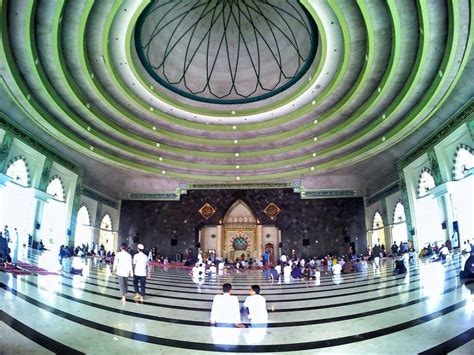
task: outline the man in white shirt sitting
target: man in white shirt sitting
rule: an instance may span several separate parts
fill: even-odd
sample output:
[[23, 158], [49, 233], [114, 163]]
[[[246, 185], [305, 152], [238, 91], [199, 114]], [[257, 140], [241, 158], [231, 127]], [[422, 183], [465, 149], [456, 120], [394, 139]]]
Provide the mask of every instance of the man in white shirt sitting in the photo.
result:
[[211, 325], [223, 327], [244, 327], [241, 323], [240, 316], [240, 311], [238, 298], [230, 295], [232, 288], [231, 284], [225, 283], [223, 286], [223, 295], [215, 295], [212, 306], [211, 313], [210, 321]]
[[243, 306], [248, 308], [249, 313], [248, 317], [251, 323], [252, 327], [265, 327], [268, 320], [268, 314], [266, 306], [266, 301], [264, 297], [260, 295], [260, 287], [257, 285], [252, 285], [249, 290], [250, 294], [246, 299]]
[[[144, 248], [143, 244], [138, 244], [137, 248], [138, 252], [133, 256], [134, 274], [133, 282], [134, 290], [136, 294], [134, 299], [138, 299], [142, 302], [145, 295], [146, 278], [148, 275], [148, 257], [143, 253]], [[140, 281], [140, 294], [138, 291], [138, 284]]]
[[283, 269], [284, 278], [289, 279], [291, 275], [291, 271], [292, 271], [290, 264], [286, 264]]

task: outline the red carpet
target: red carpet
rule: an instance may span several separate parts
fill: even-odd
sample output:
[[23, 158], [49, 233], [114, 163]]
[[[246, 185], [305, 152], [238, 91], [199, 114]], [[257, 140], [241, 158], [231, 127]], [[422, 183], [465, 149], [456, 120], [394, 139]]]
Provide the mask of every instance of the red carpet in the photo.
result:
[[51, 272], [45, 269], [24, 262], [18, 261], [17, 263], [17, 267], [28, 273], [32, 274], [41, 275], [58, 275], [58, 273], [56, 272]]

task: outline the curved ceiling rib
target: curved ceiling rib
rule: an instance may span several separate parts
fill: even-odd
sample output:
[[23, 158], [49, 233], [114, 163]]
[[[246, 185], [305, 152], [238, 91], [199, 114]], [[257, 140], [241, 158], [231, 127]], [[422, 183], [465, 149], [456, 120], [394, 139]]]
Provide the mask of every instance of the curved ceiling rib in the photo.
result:
[[[291, 88], [272, 97], [227, 106], [214, 98], [211, 102], [194, 102], [163, 87], [149, 75], [138, 60], [134, 40], [136, 24], [148, 3], [134, 2], [81, 2], [5, 1], [0, 4], [3, 27], [0, 52], [4, 66], [0, 68], [4, 89], [32, 123], [74, 150], [108, 164], [135, 171], [188, 180], [233, 181], [270, 181], [323, 173], [359, 162], [389, 149], [429, 122], [429, 118], [441, 107], [460, 79], [470, 57], [473, 31], [471, 2], [450, 0], [443, 8], [431, 2], [359, 2], [355, 3], [304, 1], [303, 5], [313, 18], [319, 32], [317, 54], [308, 71]], [[283, 35], [274, 30], [272, 40], [284, 40]], [[267, 18], [273, 25], [283, 17]]]

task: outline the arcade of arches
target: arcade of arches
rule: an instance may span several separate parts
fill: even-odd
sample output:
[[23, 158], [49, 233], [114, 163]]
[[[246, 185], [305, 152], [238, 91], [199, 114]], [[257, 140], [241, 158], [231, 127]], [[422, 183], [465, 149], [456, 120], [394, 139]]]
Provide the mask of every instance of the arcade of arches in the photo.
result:
[[[474, 0], [356, 0], [232, 0], [62, 1], [0, 0], [0, 231], [5, 238], [0, 238], [0, 353], [254, 353], [384, 353], [398, 350], [403, 343], [403, 353], [474, 353], [472, 281], [463, 282], [460, 272], [471, 256], [468, 250], [474, 235]], [[214, 298], [228, 281], [241, 306], [252, 285], [259, 284], [268, 309], [256, 318], [242, 315], [243, 328], [212, 327], [209, 321]], [[127, 260], [127, 274], [147, 284], [145, 291], [135, 288], [114, 270], [114, 261]], [[133, 270], [124, 252], [117, 256], [123, 242], [134, 257], [141, 243], [149, 259], [139, 255], [144, 267]], [[388, 255], [394, 243], [415, 250], [374, 259], [374, 246], [383, 245]], [[277, 263], [285, 253], [291, 262], [279, 276], [262, 259]], [[217, 270], [206, 263], [197, 262], [201, 255], [215, 261]], [[432, 255], [430, 245], [451, 245]]]
[[[272, 259], [277, 258], [282, 253], [310, 254], [314, 252], [339, 252], [352, 242], [362, 254], [378, 241], [386, 246], [410, 240], [418, 250], [428, 243], [442, 243], [450, 238], [454, 246], [460, 246], [473, 235], [472, 217], [473, 213], [472, 195], [473, 163], [472, 142], [466, 126], [461, 126], [451, 136], [449, 141], [442, 141], [434, 150], [438, 156], [438, 166], [433, 171], [429, 155], [425, 154], [405, 166], [403, 172], [406, 190], [393, 189], [393, 184], [387, 187], [388, 193], [381, 191], [376, 201], [370, 196], [366, 199], [364, 211], [365, 221], [352, 221], [339, 230], [332, 221], [349, 218], [343, 216], [343, 209], [333, 212], [321, 207], [327, 219], [319, 217], [312, 223], [305, 224], [295, 218], [284, 220], [285, 213], [296, 213], [292, 209], [285, 208], [282, 214], [272, 220], [262, 213], [267, 203], [252, 207], [240, 199], [227, 199], [217, 215], [208, 220], [202, 217], [185, 219], [184, 223], [171, 221], [174, 215], [167, 215], [161, 225], [152, 230], [153, 220], [136, 218], [133, 223], [129, 223], [126, 216], [120, 217], [119, 207], [110, 200], [104, 200], [99, 193], [84, 195], [75, 195], [78, 175], [30, 148], [21, 141], [3, 133], [3, 140], [10, 139], [10, 151], [3, 164], [5, 173], [1, 174], [0, 198], [0, 223], [18, 234], [19, 245], [32, 245], [42, 241], [47, 249], [56, 249], [62, 244], [103, 244], [107, 250], [117, 250], [118, 243], [123, 240], [131, 244], [139, 240], [161, 247], [163, 253], [174, 259], [176, 254], [185, 255], [198, 252], [197, 244], [206, 254], [214, 253], [219, 257], [234, 259], [241, 256], [260, 259], [266, 249], [270, 250]], [[172, 249], [166, 242], [169, 238], [177, 240], [176, 247]], [[177, 215], [180, 208], [179, 202], [170, 202], [166, 205], [173, 205]], [[188, 222], [197, 224], [188, 230], [180, 228]], [[311, 246], [303, 246], [302, 239], [308, 239]], [[326, 248], [331, 239], [339, 242]], [[195, 204], [191, 209], [198, 210], [201, 205]], [[329, 224], [323, 228], [315, 229], [325, 223]], [[352, 214], [355, 207], [351, 207], [348, 216]], [[157, 238], [165, 238], [164, 243], [159, 240], [153, 241]], [[318, 207], [311, 207], [315, 215]], [[123, 227], [120, 233], [118, 228], [121, 223]], [[267, 196], [268, 202], [275, 198]], [[285, 204], [282, 199], [277, 204]], [[351, 229], [351, 225], [361, 224]]]

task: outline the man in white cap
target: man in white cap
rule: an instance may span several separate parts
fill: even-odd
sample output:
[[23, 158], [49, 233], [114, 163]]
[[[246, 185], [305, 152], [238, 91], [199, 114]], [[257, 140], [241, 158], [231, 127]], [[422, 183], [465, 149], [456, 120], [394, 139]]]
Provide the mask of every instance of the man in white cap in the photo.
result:
[[[146, 277], [148, 276], [148, 259], [145, 253], [143, 252], [144, 248], [144, 244], [138, 244], [137, 248], [138, 252], [133, 256], [134, 274], [133, 282], [135, 293], [136, 293], [135, 298], [140, 300], [140, 302], [143, 302], [143, 298], [145, 294]], [[138, 290], [138, 284], [140, 281], [140, 293]]]

